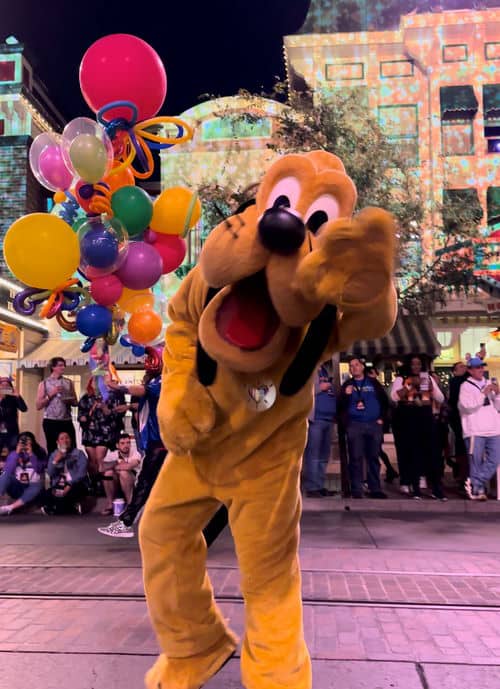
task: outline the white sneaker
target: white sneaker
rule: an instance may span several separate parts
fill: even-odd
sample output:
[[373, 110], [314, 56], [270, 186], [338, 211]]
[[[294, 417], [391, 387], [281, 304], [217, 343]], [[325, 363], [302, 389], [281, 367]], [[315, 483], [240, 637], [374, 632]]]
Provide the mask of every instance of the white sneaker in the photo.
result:
[[466, 493], [470, 500], [487, 501], [488, 498], [484, 490], [478, 489], [480, 490], [475, 490], [472, 485], [470, 478], [468, 478], [465, 483], [464, 486]]
[[105, 527], [99, 527], [98, 532], [104, 535], [113, 537], [126, 538], [130, 538], [134, 536], [134, 531], [132, 527], [127, 527], [122, 521], [118, 520]]
[[425, 489], [427, 489], [428, 485], [427, 486], [427, 481], [425, 477], [420, 477], [419, 486], [420, 490]]
[[1, 506], [0, 507], [0, 515], [5, 516], [11, 515], [12, 509], [11, 505], [3, 505]]
[[410, 495], [410, 487], [407, 485], [403, 485], [405, 484], [401, 485], [400, 486], [400, 493], [408, 495], [409, 493]]

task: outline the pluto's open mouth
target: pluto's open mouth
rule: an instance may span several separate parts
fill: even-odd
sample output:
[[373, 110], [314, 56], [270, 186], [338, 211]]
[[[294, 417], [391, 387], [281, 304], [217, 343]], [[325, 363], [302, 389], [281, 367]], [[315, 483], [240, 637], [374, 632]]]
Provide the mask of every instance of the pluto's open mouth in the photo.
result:
[[265, 272], [263, 270], [234, 284], [231, 288], [229, 293], [223, 300], [216, 314], [216, 328], [220, 337], [227, 342], [244, 350], [251, 351], [262, 349], [270, 342], [280, 326], [280, 319], [273, 305], [269, 294]]

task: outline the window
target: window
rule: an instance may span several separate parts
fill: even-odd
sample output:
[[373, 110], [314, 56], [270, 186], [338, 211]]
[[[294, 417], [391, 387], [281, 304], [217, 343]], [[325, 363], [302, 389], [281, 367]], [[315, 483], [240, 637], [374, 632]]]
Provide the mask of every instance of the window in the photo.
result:
[[442, 210], [443, 228], [446, 233], [457, 232], [462, 228], [466, 229], [479, 224], [483, 218], [484, 212], [479, 200], [478, 194], [476, 188], [467, 188], [463, 189], [443, 189], [443, 206]]
[[494, 225], [500, 224], [500, 187], [489, 187], [487, 190], [487, 214], [488, 226], [491, 227]]
[[225, 116], [208, 120], [202, 123], [202, 141], [210, 141], [236, 139], [270, 138], [272, 131], [272, 122], [270, 118], [264, 117], [246, 116], [242, 114], [231, 117]]
[[418, 105], [410, 105], [379, 106], [379, 123], [390, 142], [399, 147], [410, 165], [418, 162]]
[[473, 154], [474, 150], [473, 129], [472, 123], [478, 108], [478, 102], [472, 86], [468, 85], [440, 87], [442, 151], [445, 156]]
[[15, 60], [5, 60], [0, 62], [0, 82], [13, 82], [15, 79]]
[[487, 142], [487, 153], [500, 153], [500, 84], [483, 85], [483, 101], [484, 123], [484, 135]]
[[442, 152], [444, 156], [463, 155], [468, 155], [473, 154], [474, 150], [473, 131], [473, 120], [443, 121], [441, 126], [442, 142]]

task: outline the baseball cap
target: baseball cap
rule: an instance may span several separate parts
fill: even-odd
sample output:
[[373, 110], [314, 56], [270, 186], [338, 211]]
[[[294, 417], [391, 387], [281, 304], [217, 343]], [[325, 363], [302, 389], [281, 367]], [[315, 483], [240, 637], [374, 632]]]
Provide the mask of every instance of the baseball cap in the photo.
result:
[[476, 368], [485, 367], [486, 363], [479, 357], [471, 357], [467, 363], [468, 368]]

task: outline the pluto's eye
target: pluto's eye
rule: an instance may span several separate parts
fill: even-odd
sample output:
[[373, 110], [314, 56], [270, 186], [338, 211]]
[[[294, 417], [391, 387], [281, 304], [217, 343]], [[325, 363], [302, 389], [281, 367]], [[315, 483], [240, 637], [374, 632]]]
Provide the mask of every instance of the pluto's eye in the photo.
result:
[[301, 186], [298, 179], [291, 176], [280, 179], [271, 190], [267, 199], [265, 206], [266, 209], [272, 209], [285, 208], [296, 209], [301, 193]]
[[305, 215], [306, 220], [305, 225], [311, 233], [316, 234], [325, 223], [337, 219], [339, 216], [339, 205], [337, 199], [333, 196], [329, 194], [324, 194], [315, 200], [311, 205]]
[[274, 209], [282, 207], [290, 208], [290, 202], [289, 198], [285, 195], [281, 195], [276, 198], [276, 199], [273, 204]]
[[316, 210], [308, 219], [306, 225], [309, 230], [315, 235], [319, 229], [324, 223], [328, 221], [328, 216], [326, 212], [322, 210]]

